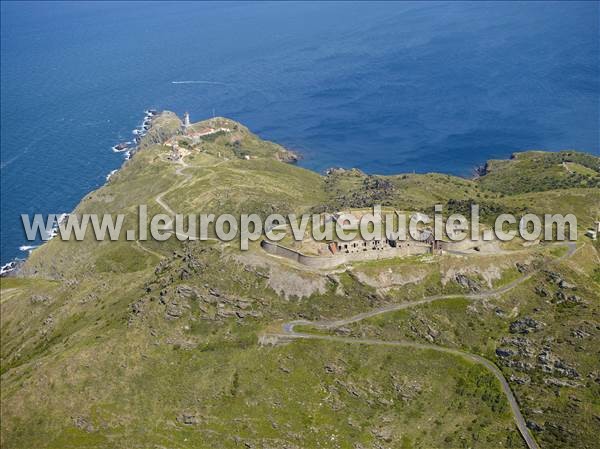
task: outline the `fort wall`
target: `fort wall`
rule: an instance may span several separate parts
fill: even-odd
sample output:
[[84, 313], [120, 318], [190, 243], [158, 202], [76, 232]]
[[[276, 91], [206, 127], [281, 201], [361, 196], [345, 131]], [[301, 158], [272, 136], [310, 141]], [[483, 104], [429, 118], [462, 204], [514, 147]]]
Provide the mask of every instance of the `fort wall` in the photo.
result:
[[344, 263], [384, 259], [414, 255], [431, 254], [431, 245], [417, 243], [408, 247], [394, 248], [387, 248], [380, 250], [375, 250], [350, 253], [344, 253], [328, 256], [309, 256], [300, 252], [272, 242], [262, 240], [260, 245], [267, 253], [289, 259], [306, 266], [323, 269], [328, 268], [333, 268]]

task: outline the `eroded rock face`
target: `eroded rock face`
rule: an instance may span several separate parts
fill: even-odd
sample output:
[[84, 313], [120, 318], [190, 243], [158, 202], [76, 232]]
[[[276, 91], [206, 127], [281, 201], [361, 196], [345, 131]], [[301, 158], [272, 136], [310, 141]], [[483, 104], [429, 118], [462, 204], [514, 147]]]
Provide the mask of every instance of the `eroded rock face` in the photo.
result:
[[175, 302], [170, 302], [172, 303], [167, 304], [165, 312], [165, 318], [168, 319], [175, 319], [180, 318], [183, 314], [183, 309], [179, 304]]
[[523, 361], [521, 360], [517, 360], [505, 359], [502, 363], [506, 366], [522, 372], [529, 372], [533, 370], [534, 369], [534, 365], [532, 363]]
[[305, 273], [301, 274], [295, 271], [287, 270], [283, 267], [272, 265], [269, 272], [268, 285], [277, 293], [287, 299], [298, 298], [304, 298], [309, 297], [314, 294], [324, 294], [327, 290], [327, 279], [323, 276], [312, 275]]
[[570, 283], [563, 278], [560, 274], [546, 269], [545, 274], [547, 275], [547, 279], [552, 282], [556, 284], [559, 288], [564, 289], [569, 289], [573, 290], [577, 289], [577, 285]]
[[194, 287], [186, 285], [180, 285], [176, 287], [176, 294], [180, 297], [187, 299], [194, 299], [199, 298], [200, 294], [198, 289]]
[[579, 378], [580, 375], [575, 368], [569, 365], [563, 360], [556, 356], [551, 352], [550, 348], [547, 347], [542, 350], [538, 356], [538, 362], [543, 372], [550, 373], [555, 373], [563, 377], [572, 378]]
[[409, 271], [405, 269], [395, 271], [391, 270], [379, 272], [376, 276], [370, 276], [360, 271], [356, 271], [356, 276], [359, 281], [365, 284], [378, 289], [383, 289], [411, 284], [417, 284], [423, 281], [426, 277], [428, 273], [427, 270], [411, 270]]
[[457, 274], [455, 277], [455, 281], [461, 286], [465, 288], [471, 292], [476, 292], [480, 290], [481, 290], [481, 285], [476, 281], [468, 277], [463, 274]]
[[519, 337], [503, 337], [500, 342], [504, 345], [514, 346], [516, 348], [519, 355], [525, 357], [533, 357], [536, 352], [536, 347], [534, 343], [526, 337], [517, 336]]
[[525, 375], [522, 376], [510, 375], [509, 379], [510, 381], [520, 385], [524, 385], [530, 383], [531, 380], [529, 376]]
[[164, 319], [170, 321], [183, 319], [216, 321], [232, 318], [239, 320], [250, 318], [258, 318], [263, 316], [264, 300], [244, 298], [224, 292], [206, 282], [202, 285], [198, 284], [199, 279], [210, 266], [211, 256], [216, 255], [205, 248], [195, 248], [188, 246], [173, 252], [171, 256], [160, 261], [154, 271], [155, 277], [144, 284], [144, 295], [139, 299], [130, 305], [129, 324], [146, 321], [154, 312], [162, 315]]
[[580, 387], [583, 385], [581, 383], [568, 380], [564, 380], [551, 377], [547, 377], [549, 378], [544, 379], [544, 384], [549, 386], [562, 387], [569, 387], [573, 388]]
[[580, 296], [576, 295], [569, 295], [565, 293], [565, 292], [561, 290], [556, 293], [554, 301], [557, 304], [561, 304], [565, 303], [574, 305], [579, 304], [585, 304], [585, 302]]

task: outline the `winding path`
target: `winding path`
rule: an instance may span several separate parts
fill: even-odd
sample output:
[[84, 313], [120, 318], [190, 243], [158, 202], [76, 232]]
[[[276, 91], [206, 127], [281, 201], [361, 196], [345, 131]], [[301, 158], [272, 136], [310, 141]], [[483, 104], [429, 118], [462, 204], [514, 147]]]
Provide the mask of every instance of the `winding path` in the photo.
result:
[[[354, 323], [376, 316], [394, 311], [401, 310], [441, 300], [456, 298], [465, 298], [475, 301], [505, 293], [531, 278], [537, 271], [532, 271], [502, 287], [484, 292], [464, 295], [458, 294], [428, 296], [418, 300], [396, 304], [388, 305], [344, 319], [328, 321], [315, 321], [297, 320], [282, 324], [282, 333], [273, 333], [267, 334], [276, 338], [289, 339], [302, 339], [325, 340], [347, 344], [374, 345], [413, 348], [423, 350], [432, 350], [458, 356], [481, 365], [494, 375], [499, 382], [508, 402], [518, 429], [529, 449], [541, 449], [527, 426], [516, 399], [506, 379], [498, 367], [491, 361], [479, 355], [451, 348], [429, 344], [407, 341], [389, 341], [304, 333], [295, 331], [295, 325], [308, 325], [321, 329], [328, 330]], [[212, 168], [224, 162], [220, 162], [212, 166], [191, 166], [182, 159], [178, 162], [182, 165], [175, 170], [175, 174], [184, 177], [185, 179], [155, 197], [156, 202], [172, 217], [176, 214], [163, 199], [164, 195], [179, 188], [193, 177], [182, 172], [188, 168]], [[576, 244], [572, 242], [566, 242], [569, 251], [558, 260], [570, 257], [576, 250]], [[184, 235], [182, 237], [191, 238], [190, 236]], [[177, 233], [173, 229], [169, 232]]]
[[[430, 303], [441, 300], [455, 298], [466, 298], [472, 300], [479, 300], [505, 293], [531, 278], [538, 271], [533, 271], [502, 287], [479, 293], [464, 295], [455, 294], [447, 295], [434, 295], [417, 300], [398, 304], [392, 304], [385, 306], [344, 319], [328, 321], [317, 321], [297, 320], [282, 324], [282, 333], [270, 333], [269, 336], [284, 339], [309, 339], [333, 341], [348, 344], [375, 345], [412, 348], [426, 350], [432, 350], [458, 356], [482, 365], [495, 376], [499, 382], [508, 402], [518, 429], [529, 449], [541, 449], [527, 426], [516, 399], [506, 379], [498, 367], [491, 361], [479, 355], [463, 351], [457, 349], [422, 343], [407, 341], [392, 341], [303, 333], [295, 330], [296, 325], [308, 325], [325, 330], [333, 329], [386, 313]], [[570, 257], [577, 249], [575, 242], [565, 242], [568, 249], [565, 255], [561, 256], [558, 260]]]
[[[209, 170], [208, 176], [214, 175], [214, 171], [212, 169], [228, 161], [224, 160], [212, 165], [190, 165], [182, 158], [177, 162], [181, 166], [175, 169], [175, 174], [178, 176], [184, 176], [183, 180], [166, 190], [157, 195], [155, 198], [156, 203], [160, 205], [172, 218], [177, 214], [163, 199], [164, 195], [181, 188], [184, 184], [192, 179], [192, 175], [182, 172], [189, 168], [200, 168]], [[173, 221], [171, 218], [167, 225], [172, 229], [165, 232], [175, 234], [180, 240], [198, 240], [198, 237], [191, 236], [188, 234], [175, 232], [177, 231], [173, 229]], [[217, 239], [208, 237], [202, 240], [217, 241], [221, 241]]]
[[527, 426], [516, 399], [505, 377], [496, 365], [492, 362], [478, 355], [462, 351], [456, 349], [421, 343], [406, 341], [387, 341], [372, 339], [365, 339], [301, 333], [294, 331], [293, 325], [282, 334], [271, 334], [271, 335], [283, 338], [324, 340], [348, 344], [373, 345], [412, 348], [422, 350], [432, 350], [458, 356], [484, 366], [489, 371], [497, 378], [512, 410], [514, 419], [520, 433], [524, 439], [529, 449], [540, 449], [540, 448]]

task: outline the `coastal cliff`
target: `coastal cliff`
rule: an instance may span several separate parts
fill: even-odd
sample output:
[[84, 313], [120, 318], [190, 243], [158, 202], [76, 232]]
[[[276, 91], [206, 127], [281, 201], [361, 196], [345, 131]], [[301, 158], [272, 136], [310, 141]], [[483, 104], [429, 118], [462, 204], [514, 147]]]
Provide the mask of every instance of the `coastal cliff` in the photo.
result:
[[[491, 360], [507, 380], [533, 432], [544, 448], [594, 447], [599, 374], [595, 352], [600, 338], [593, 320], [600, 311], [599, 245], [581, 236], [574, 252], [550, 245], [508, 247], [497, 253], [477, 256], [430, 255], [360, 262], [331, 270], [303, 267], [265, 252], [257, 242], [246, 252], [221, 242], [139, 241], [52, 240], [32, 252], [18, 278], [1, 279], [2, 447], [285, 447], [360, 447], [378, 446], [488, 448], [501, 442], [503, 448], [525, 447], [497, 379], [484, 366], [464, 357], [411, 347], [339, 343], [340, 338], [389, 341], [403, 340], [461, 351]], [[493, 161], [488, 173], [475, 180], [434, 173], [380, 176], [353, 170], [336, 170], [324, 176], [293, 164], [293, 154], [276, 143], [264, 141], [238, 122], [219, 117], [192, 124], [186, 134], [175, 113], [158, 113], [131, 159], [101, 188], [85, 196], [73, 213], [124, 213], [126, 226], [137, 222], [137, 205], [148, 204], [149, 213], [295, 213], [371, 206], [374, 199], [399, 210], [429, 210], [437, 203], [449, 208], [477, 202], [491, 210], [575, 213], [582, 230], [600, 216], [599, 158], [574, 151], [556, 153], [526, 152], [509, 161]], [[414, 301], [415, 307], [330, 328], [324, 340], [300, 340], [266, 347], [264, 335], [280, 332], [282, 322], [340, 320]], [[421, 300], [434, 297], [440, 300], [427, 305]]]

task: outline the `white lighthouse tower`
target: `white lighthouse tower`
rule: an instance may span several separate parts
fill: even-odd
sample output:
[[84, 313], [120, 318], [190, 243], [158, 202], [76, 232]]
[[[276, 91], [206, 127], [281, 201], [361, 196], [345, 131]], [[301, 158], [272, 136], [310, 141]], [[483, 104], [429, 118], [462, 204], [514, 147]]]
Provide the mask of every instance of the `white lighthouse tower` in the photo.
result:
[[184, 113], [183, 130], [186, 134], [190, 126], [190, 120], [189, 113], [187, 112]]

